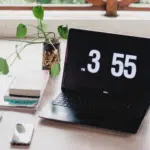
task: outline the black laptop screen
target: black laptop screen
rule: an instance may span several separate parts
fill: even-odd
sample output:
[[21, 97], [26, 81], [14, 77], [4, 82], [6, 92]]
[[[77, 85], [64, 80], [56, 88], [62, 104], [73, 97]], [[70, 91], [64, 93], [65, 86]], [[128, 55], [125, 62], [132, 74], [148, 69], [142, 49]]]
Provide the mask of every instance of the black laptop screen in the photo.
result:
[[122, 93], [127, 94], [125, 93], [131, 94], [146, 91], [144, 90], [149, 90], [150, 78], [150, 39], [121, 35], [105, 33], [89, 31], [74, 29], [70, 29], [68, 42], [67, 49], [67, 53], [64, 72], [63, 88], [75, 90], [87, 90], [85, 89], [95, 90], [106, 94], [115, 93]]

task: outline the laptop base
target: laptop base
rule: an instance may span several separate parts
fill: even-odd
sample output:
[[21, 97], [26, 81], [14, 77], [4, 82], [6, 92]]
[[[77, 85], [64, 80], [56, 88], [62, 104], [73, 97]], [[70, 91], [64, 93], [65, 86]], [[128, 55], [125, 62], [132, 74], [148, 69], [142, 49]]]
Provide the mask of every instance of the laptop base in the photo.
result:
[[[52, 120], [64, 122], [74, 124], [78, 124], [87, 126], [94, 127], [109, 129], [123, 132], [130, 133], [136, 133], [143, 119], [143, 117], [146, 113], [149, 105], [147, 104], [141, 108], [140, 107], [141, 114], [139, 115], [135, 115], [131, 114], [127, 115], [128, 112], [121, 112], [118, 110], [99, 110], [98, 112], [98, 106], [95, 110], [93, 109], [84, 109], [86, 108], [81, 109], [81, 106], [79, 110], [78, 107], [69, 107], [61, 105], [55, 104], [55, 101], [50, 101], [47, 107], [48, 107], [48, 109], [44, 109], [40, 116], [41, 117]], [[61, 93], [61, 96], [58, 96], [56, 100], [61, 97], [61, 98], [64, 102], [65, 100]]]

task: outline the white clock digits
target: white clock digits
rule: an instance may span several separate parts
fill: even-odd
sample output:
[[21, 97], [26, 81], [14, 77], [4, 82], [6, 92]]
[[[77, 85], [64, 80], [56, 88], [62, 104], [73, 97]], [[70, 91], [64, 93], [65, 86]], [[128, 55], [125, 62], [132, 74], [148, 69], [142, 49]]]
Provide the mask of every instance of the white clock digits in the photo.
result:
[[114, 66], [118, 65], [119, 67], [118, 72], [117, 69], [115, 67], [111, 68], [111, 72], [113, 76], [118, 77], [122, 76], [124, 69], [124, 65], [122, 61], [117, 59], [120, 58], [124, 58], [124, 54], [114, 53], [113, 56], [112, 65]]
[[92, 68], [92, 64], [88, 64], [87, 67], [88, 71], [91, 73], [97, 73], [100, 69], [100, 64], [99, 59], [100, 61], [101, 56], [100, 52], [97, 50], [91, 50], [89, 54], [90, 57], [94, 57], [95, 54], [95, 58], [92, 58], [92, 62], [96, 65], [93, 67]]
[[130, 61], [131, 60], [136, 60], [137, 58], [137, 56], [130, 55], [126, 55], [125, 64], [125, 66], [126, 68], [131, 67], [131, 73], [128, 73], [130, 72], [126, 69], [124, 69], [124, 76], [129, 79], [131, 79], [135, 77], [137, 70], [136, 64]]
[[[113, 55], [112, 64], [113, 67], [111, 69], [111, 74], [116, 77], [121, 77], [123, 75], [128, 79], [132, 79], [136, 76], [137, 68], [136, 64], [134, 62], [130, 62], [133, 61], [137, 60], [137, 56], [133, 55], [127, 55], [118, 53], [114, 53]], [[93, 73], [97, 73], [100, 69], [100, 61], [101, 55], [100, 51], [94, 49], [90, 51], [89, 56], [92, 57], [92, 63], [87, 65], [87, 68], [89, 72], [95, 74]], [[131, 72], [129, 72], [128, 68], [131, 68]], [[124, 60], [125, 58], [125, 62], [122, 61], [122, 59]], [[118, 66], [118, 69], [115, 67]]]
[[[116, 53], [114, 53], [113, 56], [112, 65], [115, 66], [111, 68], [111, 72], [113, 76], [118, 77], [122, 76], [124, 74], [125, 77], [129, 79], [133, 79], [135, 77], [137, 70], [136, 64], [130, 61], [131, 60], [136, 60], [137, 58], [137, 56], [131, 55], [127, 55]], [[125, 58], [125, 63], [124, 63], [120, 60], [117, 59], [119, 58], [123, 58], [121, 59]], [[129, 73], [128, 69], [126, 68], [128, 68], [131, 67], [131, 73]], [[117, 64], [119, 67], [118, 72], [117, 69], [115, 67]]]

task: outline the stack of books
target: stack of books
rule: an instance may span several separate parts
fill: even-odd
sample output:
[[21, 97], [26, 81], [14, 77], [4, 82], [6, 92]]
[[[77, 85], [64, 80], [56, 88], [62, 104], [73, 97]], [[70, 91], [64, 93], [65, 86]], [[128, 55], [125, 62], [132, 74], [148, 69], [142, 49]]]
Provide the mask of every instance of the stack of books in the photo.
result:
[[3, 100], [0, 100], [0, 109], [21, 110], [33, 110], [33, 111], [37, 110], [48, 82], [49, 78], [49, 71], [42, 70], [40, 71], [35, 71], [29, 72], [26, 74], [21, 74], [13, 78], [10, 84], [3, 97]]

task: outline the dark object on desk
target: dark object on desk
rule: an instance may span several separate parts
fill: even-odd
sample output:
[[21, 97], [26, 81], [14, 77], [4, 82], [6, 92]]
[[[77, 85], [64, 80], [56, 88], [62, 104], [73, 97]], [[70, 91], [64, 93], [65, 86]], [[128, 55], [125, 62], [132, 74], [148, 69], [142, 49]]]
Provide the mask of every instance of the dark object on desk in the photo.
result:
[[68, 49], [66, 57], [62, 85], [61, 84], [62, 92], [53, 102], [48, 103], [48, 109], [44, 108], [40, 115], [40, 117], [48, 119], [91, 126], [116, 130], [126, 132], [133, 133], [137, 132], [149, 107], [150, 97], [149, 91], [150, 91], [149, 81], [150, 73], [149, 67], [150, 63], [149, 54], [150, 56], [150, 40], [145, 38], [105, 33], [75, 29], [70, 29], [68, 43], [67, 47]]

